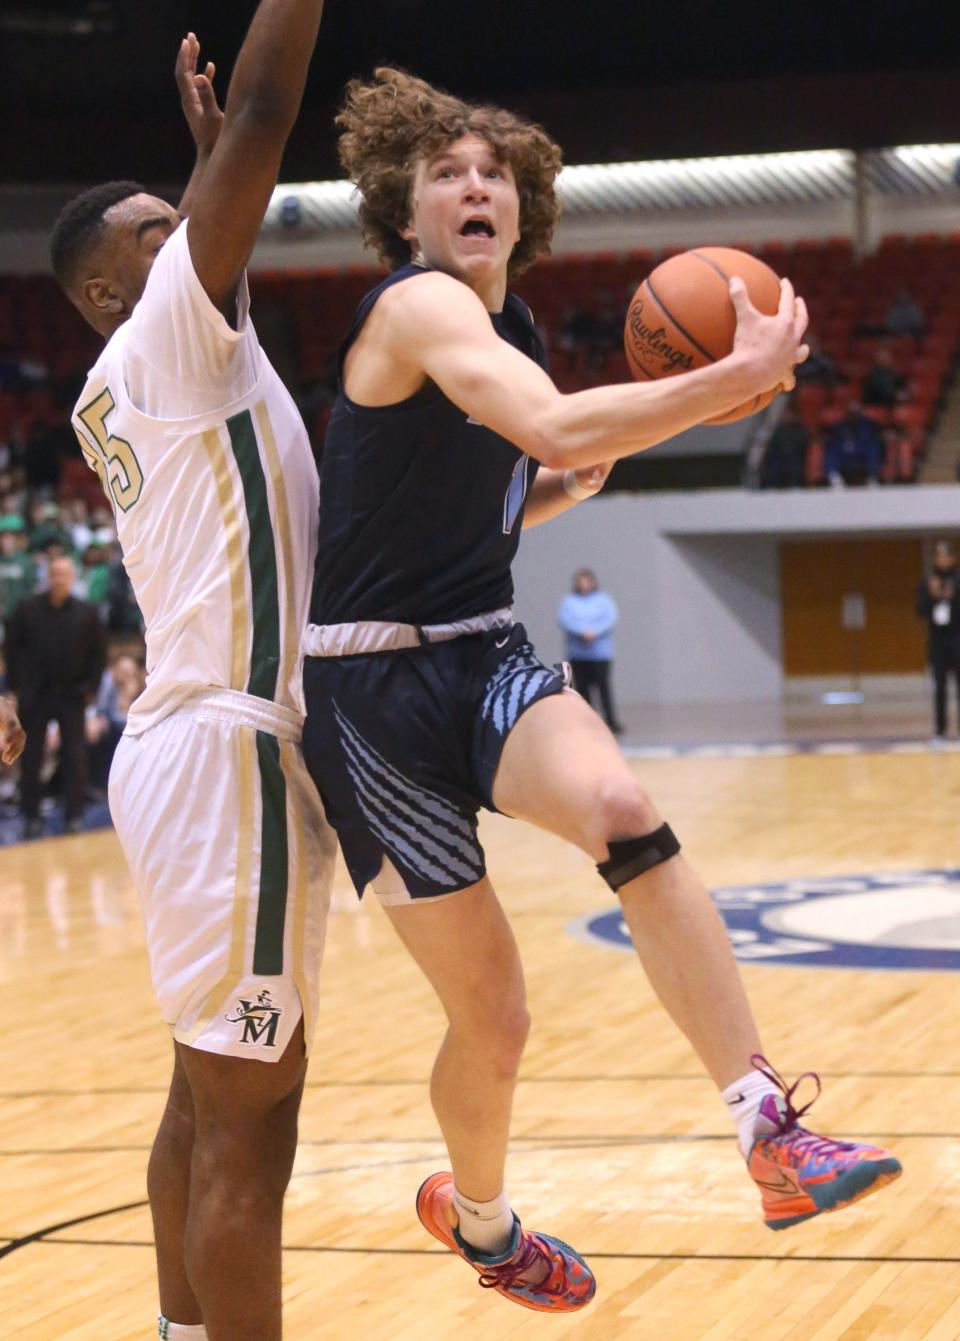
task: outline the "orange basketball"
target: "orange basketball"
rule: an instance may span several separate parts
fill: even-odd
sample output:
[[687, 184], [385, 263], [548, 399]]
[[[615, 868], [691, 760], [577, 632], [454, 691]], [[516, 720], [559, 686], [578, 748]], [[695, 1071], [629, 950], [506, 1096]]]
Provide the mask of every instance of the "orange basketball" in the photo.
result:
[[[653, 270], [639, 287], [630, 304], [625, 329], [625, 349], [628, 363], [635, 380], [660, 379], [703, 367], [728, 355], [733, 347], [736, 319], [727, 281], [735, 275], [744, 279], [752, 305], [768, 316], [777, 313], [780, 296], [779, 278], [767, 264], [740, 250], [722, 247], [703, 247], [668, 258]], [[715, 424], [732, 422], [764, 408], [775, 396], [776, 390], [769, 390], [724, 415], [708, 421]]]

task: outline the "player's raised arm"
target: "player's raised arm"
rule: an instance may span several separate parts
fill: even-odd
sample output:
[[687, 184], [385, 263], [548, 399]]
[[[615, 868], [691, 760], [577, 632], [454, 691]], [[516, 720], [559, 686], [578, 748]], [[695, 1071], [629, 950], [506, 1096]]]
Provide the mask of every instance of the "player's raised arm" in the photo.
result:
[[558, 470], [579, 469], [641, 451], [703, 421], [732, 410], [750, 398], [777, 385], [793, 386], [793, 366], [802, 359], [806, 311], [785, 280], [779, 314], [768, 318], [752, 307], [742, 284], [732, 294], [738, 315], [738, 339], [733, 353], [711, 366], [658, 382], [600, 387], [562, 395], [542, 368], [498, 337], [480, 300], [467, 286], [443, 274], [431, 274], [400, 286], [381, 300], [384, 339], [394, 360], [408, 367], [412, 378], [423, 372], [459, 407], [545, 465]]
[[261, 0], [237, 59], [229, 87], [223, 125], [208, 164], [190, 205], [188, 237], [193, 266], [211, 301], [225, 311], [230, 305], [240, 278], [252, 252], [278, 173], [285, 145], [298, 114], [323, 8], [323, 0]]
[[198, 65], [200, 45], [196, 35], [190, 31], [180, 44], [175, 66], [175, 78], [184, 116], [195, 144], [196, 156], [194, 168], [178, 207], [179, 213], [185, 217], [189, 214], [192, 203], [204, 175], [223, 124], [223, 113], [218, 103], [214, 87], [215, 64], [208, 60], [201, 72]]

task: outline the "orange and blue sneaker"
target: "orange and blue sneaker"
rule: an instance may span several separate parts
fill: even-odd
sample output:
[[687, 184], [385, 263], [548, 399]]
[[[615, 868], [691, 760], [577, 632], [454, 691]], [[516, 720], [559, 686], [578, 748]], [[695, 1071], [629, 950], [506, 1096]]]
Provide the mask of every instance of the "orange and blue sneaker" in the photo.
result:
[[595, 1278], [585, 1261], [568, 1245], [551, 1236], [523, 1230], [515, 1213], [512, 1239], [506, 1251], [496, 1256], [484, 1255], [461, 1238], [453, 1202], [453, 1174], [442, 1172], [433, 1175], [422, 1184], [417, 1194], [416, 1207], [419, 1220], [431, 1234], [472, 1266], [479, 1274], [479, 1285], [494, 1290], [522, 1306], [539, 1311], [572, 1311], [582, 1308], [593, 1299], [596, 1287]]
[[[755, 1128], [755, 1137], [747, 1162], [748, 1171], [760, 1190], [765, 1224], [773, 1230], [783, 1230], [819, 1214], [843, 1208], [884, 1187], [902, 1173], [900, 1161], [881, 1148], [865, 1144], [840, 1141], [818, 1135], [799, 1125], [799, 1120], [820, 1094], [820, 1081], [816, 1073], [806, 1072], [790, 1087], [762, 1056], [753, 1056], [750, 1063], [775, 1084], [780, 1092], [764, 1097]], [[818, 1087], [813, 1099], [798, 1110], [791, 1101], [799, 1085], [809, 1076]]]

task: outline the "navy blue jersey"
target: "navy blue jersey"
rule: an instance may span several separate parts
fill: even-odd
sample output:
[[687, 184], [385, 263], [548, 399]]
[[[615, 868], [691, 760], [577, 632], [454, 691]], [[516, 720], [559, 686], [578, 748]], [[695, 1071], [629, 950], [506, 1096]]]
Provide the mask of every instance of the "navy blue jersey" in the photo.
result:
[[[421, 624], [446, 623], [511, 605], [513, 593], [510, 566], [519, 542], [525, 501], [539, 465], [510, 442], [466, 415], [431, 381], [403, 403], [367, 408], [350, 401], [343, 388], [343, 360], [378, 298], [389, 286], [429, 273], [422, 266], [406, 265], [392, 274], [363, 298], [340, 352], [338, 392], [326, 435], [320, 467], [321, 521], [310, 618], [315, 625], [375, 620]], [[545, 368], [546, 353], [524, 302], [508, 294], [503, 311], [490, 317], [501, 337]]]

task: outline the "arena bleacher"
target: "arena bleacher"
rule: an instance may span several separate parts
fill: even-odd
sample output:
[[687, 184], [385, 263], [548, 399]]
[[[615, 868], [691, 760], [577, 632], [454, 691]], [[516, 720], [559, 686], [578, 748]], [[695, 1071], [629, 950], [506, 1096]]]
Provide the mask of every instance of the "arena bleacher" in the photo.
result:
[[[885, 482], [914, 481], [955, 366], [960, 330], [960, 234], [887, 235], [876, 252], [857, 261], [849, 239], [840, 237], [750, 247], [779, 273], [788, 274], [807, 301], [818, 348], [836, 368], [836, 375], [801, 383], [794, 399], [811, 438], [806, 467], [807, 485], [824, 483], [823, 437], [861, 395], [863, 382], [881, 346], [889, 348], [895, 370], [905, 378], [905, 391], [894, 406], [868, 406], [864, 411], [882, 427], [887, 447], [882, 477]], [[13, 461], [39, 433], [64, 420], [71, 392], [97, 354], [97, 341], [46, 276], [8, 276], [0, 280], [0, 443], [11, 446]], [[521, 278], [517, 289], [530, 305], [547, 339], [554, 378], [564, 391], [630, 378], [618, 333], [632, 289], [673, 249], [561, 256], [543, 263]], [[265, 272], [253, 276], [254, 300], [262, 339], [299, 394], [314, 441], [321, 441], [331, 398], [333, 357], [358, 301], [376, 277], [374, 268], [353, 265], [306, 271]], [[66, 458], [61, 467], [60, 495], [95, 500], [98, 484], [79, 458]], [[884, 325], [892, 302], [906, 291], [922, 314], [922, 334], [890, 334]]]

